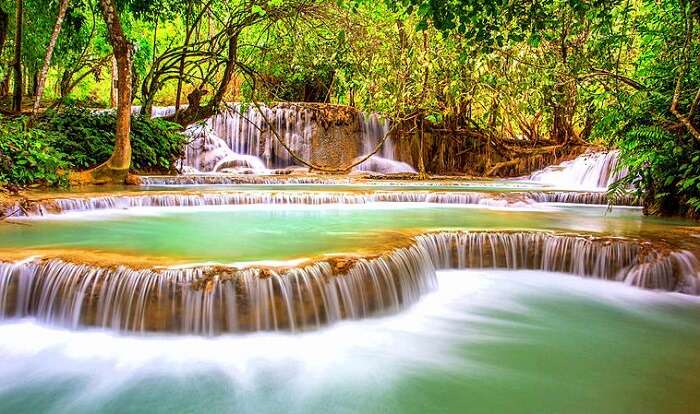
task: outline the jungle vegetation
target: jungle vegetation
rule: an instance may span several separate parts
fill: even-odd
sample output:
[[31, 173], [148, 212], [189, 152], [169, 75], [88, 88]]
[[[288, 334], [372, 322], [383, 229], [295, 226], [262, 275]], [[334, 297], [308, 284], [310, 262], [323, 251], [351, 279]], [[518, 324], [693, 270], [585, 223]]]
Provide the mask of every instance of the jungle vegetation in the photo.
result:
[[[229, 101], [267, 102], [284, 101], [324, 102], [379, 112], [401, 122], [404, 133], [439, 133], [467, 152], [476, 147], [484, 161], [480, 171], [483, 175], [504, 175], [511, 166], [537, 155], [560, 152], [571, 146], [594, 145], [619, 148], [629, 176], [611, 191], [622, 191], [632, 184], [643, 197], [649, 213], [696, 215], [700, 210], [700, 8], [698, 0], [529, 0], [513, 2], [490, 0], [402, 0], [398, 1], [340, 0], [0, 0], [0, 97], [3, 114], [0, 131], [0, 180], [6, 183], [61, 183], [63, 171], [91, 168], [88, 179], [119, 181], [131, 170], [168, 169], [179, 144], [173, 123], [183, 127], [211, 116]], [[113, 149], [81, 153], [80, 136], [60, 128], [62, 117], [79, 117], [86, 137], [96, 136], [100, 147], [109, 146]], [[153, 105], [175, 105], [178, 111], [167, 120], [148, 120]], [[111, 108], [117, 112], [93, 123], [81, 108]], [[142, 106], [141, 118], [131, 118], [131, 105]], [[31, 157], [36, 168], [29, 172], [21, 171]], [[499, 153], [499, 161], [492, 162], [491, 153]], [[156, 157], [146, 155], [151, 144]]]

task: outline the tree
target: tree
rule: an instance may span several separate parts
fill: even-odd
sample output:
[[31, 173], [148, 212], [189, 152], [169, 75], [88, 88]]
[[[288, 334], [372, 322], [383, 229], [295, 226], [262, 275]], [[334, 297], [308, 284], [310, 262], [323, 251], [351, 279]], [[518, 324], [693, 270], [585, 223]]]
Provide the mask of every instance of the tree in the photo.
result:
[[2, 55], [7, 35], [9, 22], [9, 15], [5, 10], [0, 7], [0, 55]]
[[112, 47], [113, 53], [117, 63], [117, 87], [118, 91], [115, 139], [115, 144], [113, 152], [109, 159], [103, 164], [74, 178], [74, 181], [102, 183], [111, 182], [124, 182], [127, 178], [131, 162], [130, 126], [131, 122], [131, 91], [132, 45], [125, 36], [114, 0], [99, 0], [100, 9], [107, 29], [107, 36]]
[[594, 129], [594, 135], [607, 138], [620, 148], [622, 165], [629, 170], [628, 177], [613, 188], [613, 192], [623, 191], [629, 186], [634, 187], [644, 202], [645, 211], [651, 214], [700, 216], [700, 142], [696, 134], [700, 127], [700, 115], [697, 110], [700, 102], [700, 67], [697, 60], [700, 55], [700, 35], [693, 27], [700, 24], [700, 6], [697, 2], [681, 0], [643, 0], [636, 12], [635, 38], [639, 39], [639, 49], [644, 51], [636, 60], [631, 75], [644, 87], [619, 93], [620, 104], [604, 107], [604, 115]]
[[47, 49], [42, 68], [39, 74], [37, 82], [37, 88], [32, 111], [34, 116], [36, 116], [40, 105], [45, 83], [55, 46], [62, 27], [63, 21], [69, 4], [69, 0], [61, 0], [56, 20]]
[[[317, 0], [290, 0], [284, 1], [248, 0], [223, 3], [214, 8], [211, 0], [200, 5], [187, 27], [184, 44], [168, 47], [157, 57], [142, 84], [143, 114], [147, 116], [155, 96], [168, 81], [176, 81], [179, 85], [176, 94], [183, 88], [183, 84], [189, 84], [192, 90], [187, 96], [188, 106], [169, 118], [185, 126], [214, 115], [219, 111], [233, 79], [238, 75], [249, 76], [255, 74], [252, 65], [241, 59], [241, 49], [246, 50], [245, 56], [256, 56], [255, 52], [258, 48], [255, 38], [263, 37], [264, 33], [256, 33], [250, 45], [243, 42], [246, 32], [261, 26], [264, 32], [283, 22], [291, 26], [297, 25], [297, 19], [310, 19], [312, 15], [319, 12], [321, 3]], [[212, 10], [218, 14], [216, 19], [221, 23], [217, 31], [207, 38], [191, 41], [192, 34], [206, 21], [202, 18]], [[214, 89], [211, 94], [208, 88]]]
[[18, 113], [21, 112], [22, 106], [23, 87], [22, 70], [22, 40], [23, 18], [23, 0], [16, 0], [15, 38], [13, 67], [14, 75], [14, 85], [12, 107], [13, 111]]

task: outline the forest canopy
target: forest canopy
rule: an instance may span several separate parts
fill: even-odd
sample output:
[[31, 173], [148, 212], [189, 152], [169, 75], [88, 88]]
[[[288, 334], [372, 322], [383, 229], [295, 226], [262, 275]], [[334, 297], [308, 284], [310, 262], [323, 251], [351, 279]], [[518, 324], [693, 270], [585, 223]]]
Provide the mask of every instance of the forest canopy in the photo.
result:
[[[140, 106], [144, 124], [161, 138], [152, 139], [159, 151], [171, 151], [171, 126], [153, 125], [149, 119], [153, 105], [175, 105], [176, 113], [167, 119], [184, 127], [214, 115], [228, 102], [317, 102], [350, 106], [362, 111], [377, 112], [404, 124], [405, 133], [428, 131], [458, 142], [466, 153], [476, 147], [484, 160], [477, 172], [482, 175], [507, 175], [514, 164], [546, 152], [558, 153], [569, 147], [594, 145], [619, 148], [624, 166], [631, 172], [612, 191], [637, 188], [650, 212], [693, 214], [700, 212], [700, 2], [684, 0], [533, 0], [514, 2], [457, 0], [345, 1], [301, 0], [145, 0], [0, 0], [0, 97], [4, 114], [0, 150], [7, 166], [17, 134], [56, 134], [48, 117], [79, 108], [119, 108], [113, 120], [115, 151], [106, 161], [109, 175], [144, 166], [132, 163], [131, 106]], [[61, 164], [67, 159], [82, 159], [84, 154], [59, 155], [64, 147], [50, 144], [63, 138], [46, 138], [50, 163], [45, 170], [95, 167], [100, 162]], [[163, 156], [162, 166], [169, 170], [171, 157]], [[456, 158], [450, 166], [458, 170], [464, 162]], [[430, 146], [423, 152], [430, 171]], [[136, 160], [143, 156], [143, 149], [134, 148]], [[61, 181], [48, 175], [44, 180], [50, 184]], [[5, 183], [14, 175], [4, 173]], [[42, 181], [41, 175], [27, 181]]]

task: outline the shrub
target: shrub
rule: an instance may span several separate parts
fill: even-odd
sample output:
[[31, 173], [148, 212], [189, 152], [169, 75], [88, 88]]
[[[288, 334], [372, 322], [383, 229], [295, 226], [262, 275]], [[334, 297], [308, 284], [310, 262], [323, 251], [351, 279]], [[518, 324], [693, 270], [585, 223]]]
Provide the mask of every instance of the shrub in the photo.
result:
[[639, 125], [630, 129], [619, 142], [623, 161], [629, 169], [628, 181], [634, 180], [640, 194], [645, 196], [645, 206], [649, 213], [665, 215], [679, 214], [689, 216], [697, 216], [700, 211], [700, 152], [692, 138], [687, 135], [675, 136], [659, 126], [651, 125]]
[[[42, 121], [41, 128], [58, 133], [52, 145], [67, 155], [67, 159], [75, 169], [86, 169], [94, 167], [107, 160], [111, 154], [114, 146], [116, 117], [113, 111], [96, 112], [91, 110], [76, 108], [70, 108], [62, 112], [47, 114]], [[132, 150], [132, 169], [137, 172], [147, 173], [172, 171], [176, 160], [182, 157], [187, 138], [178, 132], [180, 125], [155, 118], [151, 120], [141, 116], [132, 116], [131, 138]]]
[[[47, 113], [30, 128], [27, 117], [9, 118], [0, 118], [0, 185], [25, 186], [35, 184], [58, 186], [67, 184], [67, 172], [72, 169], [81, 170], [92, 168], [104, 162], [110, 157], [113, 150], [115, 137], [115, 114], [111, 111], [97, 112], [85, 109], [70, 108], [65, 111]], [[187, 140], [186, 136], [178, 132], [180, 126], [160, 119], [148, 119], [135, 115], [132, 119], [131, 141], [132, 145], [132, 169], [137, 172], [152, 173], [171, 172], [174, 168], [175, 161], [182, 157]]]
[[10, 185], [24, 186], [37, 183], [52, 186], [67, 184], [67, 171], [70, 165], [65, 154], [53, 147], [52, 143], [62, 138], [59, 133], [28, 127], [26, 116], [14, 119], [0, 118], [0, 185]]

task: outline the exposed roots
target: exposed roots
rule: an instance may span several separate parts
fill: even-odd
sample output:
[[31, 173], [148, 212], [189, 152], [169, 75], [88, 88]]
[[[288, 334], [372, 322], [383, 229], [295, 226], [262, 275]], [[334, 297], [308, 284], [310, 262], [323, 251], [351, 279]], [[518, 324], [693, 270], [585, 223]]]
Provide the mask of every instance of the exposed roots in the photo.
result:
[[71, 185], [82, 186], [80, 185], [101, 184], [122, 184], [127, 183], [129, 175], [129, 168], [114, 168], [107, 162], [89, 170], [71, 173], [69, 179]]

